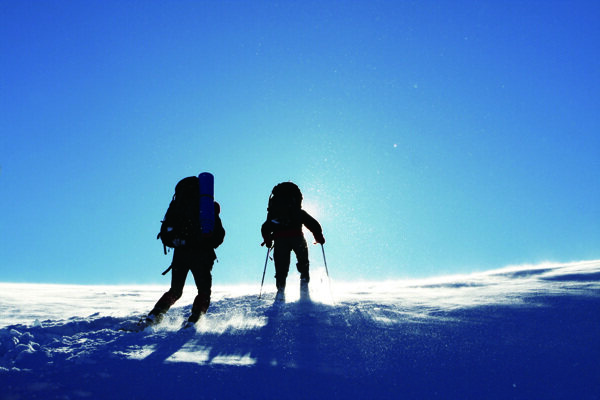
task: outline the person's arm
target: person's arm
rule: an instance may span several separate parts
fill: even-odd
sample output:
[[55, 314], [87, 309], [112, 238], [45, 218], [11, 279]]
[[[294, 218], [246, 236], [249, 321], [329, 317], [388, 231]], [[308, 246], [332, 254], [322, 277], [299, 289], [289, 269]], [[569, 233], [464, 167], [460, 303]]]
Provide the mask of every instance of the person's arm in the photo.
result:
[[265, 221], [261, 227], [261, 234], [264, 240], [263, 245], [266, 245], [269, 249], [270, 247], [271, 249], [273, 240], [272, 235], [272, 226], [271, 228], [272, 222], [268, 220], [266, 221]]
[[322, 228], [318, 221], [311, 216], [305, 211], [301, 209], [302, 222], [304, 226], [306, 226], [313, 235], [317, 243], [324, 244], [325, 240], [322, 233]]

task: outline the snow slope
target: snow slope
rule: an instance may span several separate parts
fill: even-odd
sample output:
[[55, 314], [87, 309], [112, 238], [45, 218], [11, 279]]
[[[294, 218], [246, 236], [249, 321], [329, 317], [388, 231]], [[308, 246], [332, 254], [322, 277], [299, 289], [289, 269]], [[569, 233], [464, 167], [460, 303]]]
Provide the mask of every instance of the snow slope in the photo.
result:
[[164, 325], [138, 333], [124, 332], [118, 329], [148, 311], [167, 287], [80, 286], [0, 284], [0, 400], [12, 399], [321, 399], [600, 399], [600, 260], [574, 263], [511, 267], [485, 273], [420, 280], [348, 283], [328, 282], [321, 271], [315, 271], [308, 296], [301, 296], [294, 277], [289, 277], [285, 303], [274, 303], [274, 292], [268, 291], [259, 299], [257, 286], [215, 287], [210, 312], [195, 330], [180, 330], [194, 294], [193, 285], [189, 285]]

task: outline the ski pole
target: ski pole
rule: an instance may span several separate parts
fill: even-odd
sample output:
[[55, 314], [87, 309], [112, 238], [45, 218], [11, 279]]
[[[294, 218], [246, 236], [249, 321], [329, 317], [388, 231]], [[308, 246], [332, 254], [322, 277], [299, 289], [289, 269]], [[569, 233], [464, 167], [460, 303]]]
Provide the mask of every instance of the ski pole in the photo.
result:
[[259, 299], [261, 298], [264, 281], [266, 270], [267, 265], [269, 257], [269, 254], [271, 250], [271, 248], [268, 248], [267, 254], [264, 267], [261, 284], [259, 295]]
[[326, 273], [328, 280], [328, 284], [331, 298], [334, 303], [336, 302], [333, 299], [333, 294], [331, 288], [331, 280], [328, 271], [324, 248], [323, 244], [321, 244], [322, 252]]
[[325, 267], [327, 276], [329, 280], [329, 275], [327, 265], [324, 249], [324, 247], [322, 243], [321, 245], [322, 251], [324, 262]]

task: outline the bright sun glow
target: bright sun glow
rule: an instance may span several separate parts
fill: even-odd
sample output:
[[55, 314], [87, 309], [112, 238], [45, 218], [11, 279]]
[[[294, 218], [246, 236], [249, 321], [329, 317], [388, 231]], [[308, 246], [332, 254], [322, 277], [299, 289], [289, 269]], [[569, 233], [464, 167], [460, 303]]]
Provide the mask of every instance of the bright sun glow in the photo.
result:
[[[304, 200], [302, 203], [302, 208], [310, 215], [318, 221], [318, 222], [322, 224], [321, 219], [323, 214], [321, 206], [317, 202]], [[314, 242], [314, 239], [311, 232], [307, 228], [303, 226], [303, 231], [307, 241], [310, 244]]]
[[321, 219], [322, 213], [322, 207], [317, 202], [310, 200], [309, 201], [303, 200], [302, 204], [302, 208], [310, 215], [318, 221]]

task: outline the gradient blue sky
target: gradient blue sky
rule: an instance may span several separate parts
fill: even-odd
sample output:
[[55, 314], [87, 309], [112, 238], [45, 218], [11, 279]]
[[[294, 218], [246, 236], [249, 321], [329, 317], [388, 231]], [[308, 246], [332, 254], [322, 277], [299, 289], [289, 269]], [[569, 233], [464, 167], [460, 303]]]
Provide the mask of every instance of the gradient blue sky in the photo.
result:
[[[0, 4], [0, 281], [79, 283], [169, 283], [160, 273], [170, 262], [155, 236], [178, 179], [205, 171], [215, 174], [215, 189], [227, 235], [213, 272], [215, 284], [260, 282], [266, 251], [260, 247], [260, 229], [272, 185], [291, 179], [303, 189], [306, 209], [323, 224], [329, 272], [337, 280], [419, 277], [483, 270], [512, 264], [600, 259], [600, 49], [600, 2], [593, 1], [23, 1], [4, 0]], [[310, 247], [314, 268], [323, 265], [319, 246]]]

